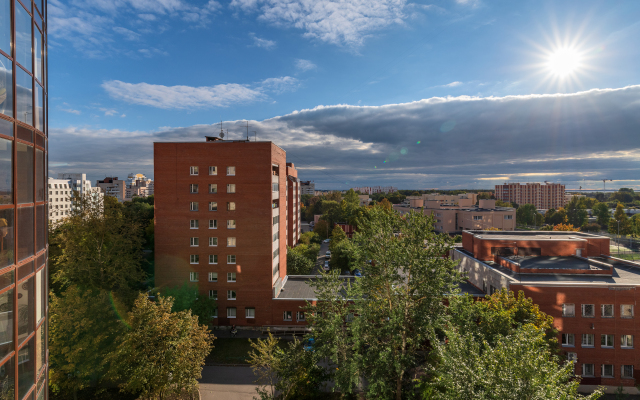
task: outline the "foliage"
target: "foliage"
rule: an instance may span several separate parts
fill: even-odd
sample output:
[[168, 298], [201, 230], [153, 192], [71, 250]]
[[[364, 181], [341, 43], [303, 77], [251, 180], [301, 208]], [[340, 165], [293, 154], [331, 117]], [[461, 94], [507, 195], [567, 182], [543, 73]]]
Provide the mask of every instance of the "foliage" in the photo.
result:
[[611, 216], [608, 206], [604, 203], [597, 203], [592, 209], [592, 213], [597, 219], [597, 223], [604, 227], [608, 226]]
[[501, 200], [497, 199], [499, 200], [496, 200], [496, 206], [501, 207], [516, 208], [513, 204], [509, 202], [505, 202]]
[[542, 218], [537, 211], [536, 207], [532, 204], [524, 204], [517, 209], [516, 214], [516, 220], [518, 224], [527, 225], [536, 225], [542, 222]]
[[599, 224], [595, 223], [589, 223], [580, 229], [586, 232], [599, 232], [602, 228]]
[[354, 189], [349, 189], [345, 195], [343, 200], [347, 203], [352, 205], [359, 206], [359, 204], [360, 200], [358, 196], [353, 190]]
[[145, 397], [163, 399], [170, 395], [193, 390], [197, 385], [205, 358], [212, 348], [213, 335], [209, 333], [207, 328], [198, 324], [197, 318], [188, 311], [172, 313], [173, 298], [160, 297], [156, 303], [149, 300], [141, 293], [136, 300], [133, 310], [129, 314], [128, 321], [130, 325], [113, 357], [117, 379], [122, 382], [122, 391], [139, 392]]
[[580, 227], [587, 224], [588, 216], [586, 209], [587, 208], [583, 199], [578, 198], [577, 196], [573, 196], [569, 203], [565, 207], [567, 215], [567, 222], [573, 226]]
[[332, 231], [331, 236], [331, 240], [329, 244], [329, 248], [332, 253], [333, 253], [337, 245], [341, 243], [343, 241], [348, 240], [348, 239], [343, 229], [338, 225], [336, 225]]
[[385, 198], [378, 203], [377, 202], [377, 206], [382, 208], [388, 211], [392, 211], [392, 204]]
[[313, 243], [315, 244], [319, 244], [323, 241], [322, 240], [319, 235], [315, 232], [309, 231], [311, 232], [306, 232], [300, 235], [300, 237], [299, 242], [303, 244], [308, 245]]
[[184, 282], [181, 286], [163, 288], [163, 289], [157, 292], [157, 296], [170, 297], [173, 299], [172, 308], [172, 312], [178, 312], [190, 310], [193, 315], [198, 317], [199, 322], [203, 325], [208, 326], [217, 306], [216, 301], [203, 294], [199, 294], [197, 284], [188, 282]]
[[111, 204], [109, 199], [104, 202], [90, 196], [75, 199], [77, 206], [70, 217], [65, 219], [63, 223], [51, 232], [53, 241], [58, 248], [53, 259], [51, 275], [54, 282], [60, 290], [72, 284], [84, 289], [94, 289], [117, 293], [118, 297], [130, 304], [134, 297], [137, 289], [141, 288], [145, 275], [141, 267], [143, 238], [140, 225], [128, 219], [122, 211], [122, 206]]
[[335, 192], [331, 192], [325, 195], [326, 200], [331, 201], [335, 201], [333, 202], [339, 203], [342, 199], [341, 193], [338, 191], [333, 191]]
[[333, 269], [340, 271], [352, 271], [357, 268], [362, 268], [363, 259], [358, 247], [352, 241], [344, 240], [334, 247], [331, 254], [330, 267]]
[[573, 228], [575, 227], [571, 224], [563, 224], [561, 223], [553, 226], [553, 231], [578, 231], [581, 229], [577, 228]]
[[69, 286], [64, 293], [57, 295], [52, 293], [50, 300], [49, 339], [50, 361], [50, 386], [54, 392], [70, 394], [92, 386], [104, 388], [112, 383], [109, 379], [111, 367], [109, 356], [116, 348], [119, 338], [123, 335], [125, 327], [118, 315], [124, 314], [123, 307], [111, 293], [94, 289], [83, 290], [76, 286]]
[[428, 371], [433, 377], [433, 381], [425, 384], [422, 398], [432, 400], [464, 400], [468, 399], [515, 400], [525, 399], [548, 400], [564, 399], [568, 400], [579, 399], [595, 400], [602, 395], [602, 389], [584, 397], [577, 392], [580, 381], [574, 378], [574, 366], [572, 362], [560, 363], [559, 357], [549, 353], [544, 330], [527, 323], [507, 336], [499, 336], [495, 344], [476, 340], [473, 334], [465, 334], [451, 330], [447, 332], [448, 343], [435, 342], [434, 346], [435, 354], [439, 362]]
[[628, 235], [632, 233], [632, 228], [629, 219], [625, 213], [623, 204], [618, 203], [615, 210], [614, 215], [609, 224], [609, 233], [615, 234]]
[[298, 247], [294, 248], [287, 247], [287, 274], [292, 275], [307, 275], [311, 273], [313, 269], [314, 265], [314, 261], [312, 261], [302, 252], [296, 250], [296, 249], [306, 245], [299, 245]]
[[284, 348], [280, 345], [279, 341], [270, 334], [267, 339], [260, 339], [251, 343], [253, 350], [250, 354], [250, 360], [251, 368], [258, 377], [257, 383], [262, 387], [256, 388], [261, 400], [274, 399], [282, 400], [295, 399], [311, 399], [319, 396], [324, 381], [328, 378], [328, 374], [319, 364], [320, 358], [315, 351], [305, 351], [302, 341], [295, 339]]
[[380, 207], [373, 207], [359, 223], [353, 241], [360, 249], [363, 259], [375, 260], [370, 264], [363, 264], [363, 276], [345, 286], [335, 272], [311, 283], [315, 287], [318, 301], [316, 305], [308, 304], [314, 337], [319, 345], [316, 351], [337, 366], [332, 376], [337, 389], [346, 394], [353, 393], [361, 377], [367, 382], [366, 393], [368, 398], [402, 398], [404, 386], [411, 383], [411, 371], [423, 361], [423, 344], [434, 337], [434, 330], [444, 324], [443, 294], [454, 292], [460, 279], [452, 260], [440, 257], [451, 249], [454, 240], [445, 235], [438, 235], [433, 232], [434, 219], [421, 213], [411, 212], [403, 216]]
[[315, 224], [313, 232], [318, 234], [320, 237], [325, 239], [329, 237], [328, 235], [329, 229], [329, 225], [327, 221], [321, 219]]
[[545, 217], [545, 222], [551, 225], [566, 224], [568, 221], [567, 214], [564, 208], [559, 208], [558, 210], [552, 209], [547, 210]]

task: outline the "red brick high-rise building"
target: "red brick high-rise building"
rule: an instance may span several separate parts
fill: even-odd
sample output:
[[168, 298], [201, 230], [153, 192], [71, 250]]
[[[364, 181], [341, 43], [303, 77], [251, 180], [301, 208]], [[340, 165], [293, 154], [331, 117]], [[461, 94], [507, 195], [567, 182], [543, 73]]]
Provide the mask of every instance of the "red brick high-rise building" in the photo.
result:
[[190, 281], [198, 284], [200, 294], [217, 299], [218, 312], [213, 324], [256, 326], [282, 324], [282, 312], [272, 309], [273, 299], [279, 294], [286, 276], [286, 258], [287, 244], [293, 246], [299, 238], [299, 182], [294, 164], [287, 164], [285, 151], [271, 142], [233, 141], [208, 138], [204, 142], [154, 143], [155, 217], [155, 278], [157, 287], [174, 287]]
[[497, 200], [516, 203], [520, 205], [528, 204], [532, 204], [539, 209], [557, 209], [565, 206], [565, 185], [554, 183], [545, 183], [546, 184], [534, 183], [527, 183], [523, 185], [519, 183], [507, 183], [495, 186], [495, 196]]

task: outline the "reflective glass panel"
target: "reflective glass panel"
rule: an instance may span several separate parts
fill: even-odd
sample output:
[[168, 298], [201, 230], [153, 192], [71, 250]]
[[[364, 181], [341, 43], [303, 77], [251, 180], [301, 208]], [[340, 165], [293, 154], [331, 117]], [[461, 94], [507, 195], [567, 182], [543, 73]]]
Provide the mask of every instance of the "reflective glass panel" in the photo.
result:
[[32, 277], [27, 280], [18, 284], [18, 339], [20, 344], [29, 335], [34, 331], [34, 310], [35, 308], [33, 302], [33, 284], [34, 278]]
[[35, 150], [36, 158], [36, 201], [44, 201], [45, 197], [44, 166], [44, 151], [37, 149]]
[[42, 296], [43, 294], [43, 279], [44, 269], [42, 269], [36, 273], [36, 293], [35, 291], [36, 299], [36, 312], [35, 310], [36, 318], [36, 324], [38, 324], [44, 315], [43, 310]]
[[36, 252], [42, 251], [45, 247], [45, 231], [47, 227], [45, 216], [45, 205], [40, 205], [36, 207]]
[[14, 213], [13, 209], [6, 209], [4, 210], [0, 210], [0, 268], [3, 268], [14, 263]]
[[44, 119], [43, 96], [44, 96], [43, 92], [43, 88], [38, 84], [35, 85], [36, 91], [36, 97], [35, 124], [35, 128], [43, 132]]
[[31, 24], [31, 17], [18, 1], [16, 0], [15, 5], [16, 41], [16, 61], [22, 65], [27, 71], [32, 71], [32, 57]]
[[6, 139], [0, 138], [0, 204], [9, 204], [13, 203], [13, 197], [12, 184], [13, 180], [12, 155], [12, 142]]
[[36, 371], [39, 372], [44, 364], [45, 350], [45, 345], [44, 347], [45, 342], [44, 337], [45, 330], [45, 326], [43, 323], [38, 329], [35, 336], [36, 340]]
[[8, 136], [13, 136], [14, 132], [13, 131], [13, 123], [9, 121], [0, 118], [0, 134]]
[[15, 395], [14, 390], [14, 377], [15, 373], [14, 362], [14, 357], [11, 357], [7, 362], [0, 367], [0, 399], [13, 399]]
[[32, 126], [33, 124], [33, 110], [32, 87], [32, 77], [20, 68], [16, 68], [17, 71], [16, 76], [16, 97], [17, 119]]
[[33, 162], [34, 152], [34, 147], [21, 143], [17, 143], [17, 170], [18, 180], [17, 178], [18, 186], [18, 204], [30, 203], [34, 202], [34, 170]]
[[28, 257], [32, 256], [34, 253], [34, 236], [33, 232], [34, 214], [34, 207], [23, 207], [18, 209], [18, 255], [17, 262], [21, 261]]
[[35, 361], [34, 353], [35, 341], [33, 337], [23, 348], [18, 351], [18, 398], [22, 399], [35, 383], [35, 375], [34, 371]]
[[13, 321], [13, 296], [14, 290], [12, 289], [0, 294], [0, 359], [3, 358], [13, 350], [13, 332], [14, 328]]
[[34, 27], [34, 32], [35, 36], [34, 37], [35, 69], [34, 74], [35, 78], [39, 80], [42, 84], [43, 59], [42, 61], [43, 45], [43, 35], [37, 27]]
[[0, 0], [0, 49], [6, 53], [10, 55], [11, 53], [11, 19], [10, 0]]
[[[12, 72], [12, 64], [10, 60], [3, 55], [0, 54], [0, 113], [1, 113], [13, 118], [13, 95]], [[0, 14], [0, 20], [4, 17]]]

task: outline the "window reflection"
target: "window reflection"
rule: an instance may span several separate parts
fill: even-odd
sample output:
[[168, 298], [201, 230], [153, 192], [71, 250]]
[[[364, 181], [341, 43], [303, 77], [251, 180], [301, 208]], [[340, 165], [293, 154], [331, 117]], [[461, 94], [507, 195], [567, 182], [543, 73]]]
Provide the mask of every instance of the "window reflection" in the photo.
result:
[[15, 40], [16, 46], [16, 61], [29, 71], [32, 71], [32, 59], [31, 36], [31, 17], [17, 0], [15, 2], [15, 28], [16, 36]]
[[[10, 117], [13, 117], [13, 96], [12, 73], [12, 64], [10, 60], [4, 56], [0, 54], [0, 113], [4, 114]], [[5, 16], [0, 15], [0, 21]]]
[[36, 201], [44, 201], [45, 196], [44, 167], [44, 151], [37, 149], [35, 150], [36, 154]]
[[13, 331], [14, 327], [13, 322], [13, 296], [14, 290], [10, 288], [10, 290], [0, 295], [0, 359], [3, 358], [13, 350]]
[[13, 200], [12, 196], [13, 192], [12, 187], [13, 177], [12, 158], [12, 142], [6, 139], [0, 138], [0, 204], [11, 204]]
[[45, 205], [40, 205], [36, 207], [36, 252], [42, 251], [45, 247], [45, 231], [47, 228], [45, 217]]
[[18, 284], [18, 342], [20, 343], [30, 335], [34, 330], [34, 306], [32, 298], [33, 294], [33, 284], [34, 278], [32, 277], [27, 280]]
[[35, 364], [34, 355], [34, 338], [28, 341], [28, 344], [18, 351], [18, 356], [17, 360], [18, 366], [18, 398], [22, 399], [35, 383], [35, 379], [34, 368]]
[[18, 204], [31, 203], [34, 201], [34, 190], [33, 186], [34, 180], [33, 162], [34, 152], [34, 147], [21, 143], [17, 143], [17, 170], [18, 178], [17, 176], [18, 188]]
[[34, 253], [34, 236], [33, 232], [34, 214], [34, 207], [23, 207], [18, 209], [18, 225], [20, 228], [18, 231], [18, 253], [17, 262], [21, 261], [28, 257], [32, 256]]
[[14, 213], [13, 209], [7, 209], [3, 210], [0, 210], [0, 268], [3, 268], [14, 263], [14, 222]]
[[36, 333], [36, 371], [39, 372], [44, 364], [45, 362], [45, 345], [44, 347], [45, 341], [45, 324], [39, 327]]
[[43, 88], [38, 84], [36, 84], [36, 101], [35, 128], [43, 132], [44, 119], [43, 96]]
[[35, 36], [34, 37], [35, 69], [34, 74], [35, 78], [39, 80], [42, 84], [42, 64], [43, 42], [43, 36], [37, 27], [34, 27], [34, 32]]
[[33, 110], [32, 87], [32, 77], [20, 68], [16, 68], [16, 97], [17, 119], [30, 125], [33, 125]]
[[35, 291], [36, 299], [36, 325], [38, 324], [44, 315], [43, 310], [43, 290], [42, 290], [44, 282], [43, 279], [44, 269], [43, 269], [36, 273], [36, 293]]
[[14, 376], [15, 372], [14, 363], [14, 357], [10, 357], [12, 358], [0, 367], [0, 399], [4, 400], [15, 399], [14, 386]]
[[7, 54], [11, 55], [11, 19], [10, 0], [0, 0], [0, 49], [4, 51]]

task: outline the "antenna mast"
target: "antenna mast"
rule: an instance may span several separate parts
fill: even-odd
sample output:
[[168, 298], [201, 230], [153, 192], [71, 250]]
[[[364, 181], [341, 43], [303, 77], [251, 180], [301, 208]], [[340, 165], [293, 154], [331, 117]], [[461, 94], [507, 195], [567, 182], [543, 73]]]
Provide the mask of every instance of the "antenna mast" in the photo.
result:
[[246, 121], [247, 137], [247, 141], [249, 141], [249, 126], [250, 126], [248, 122], [249, 121]]

